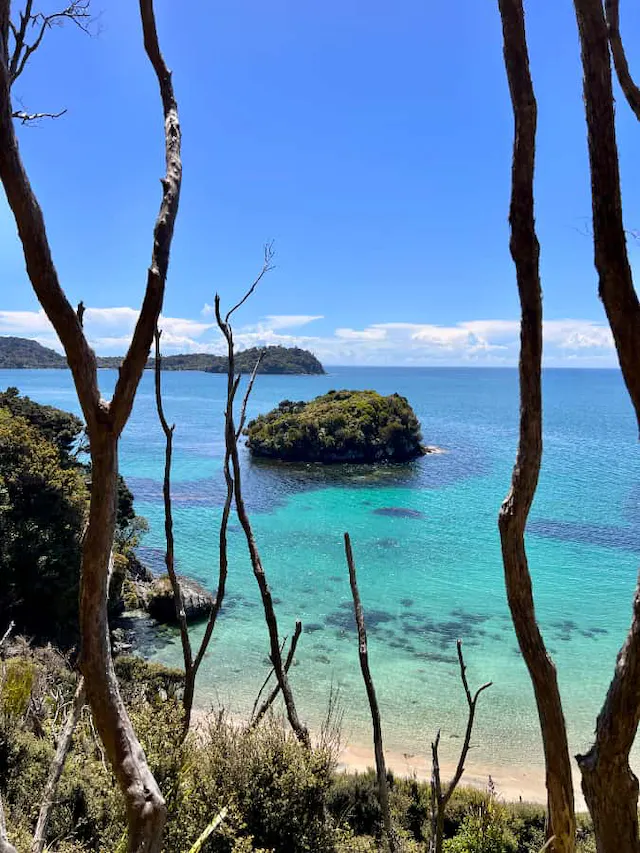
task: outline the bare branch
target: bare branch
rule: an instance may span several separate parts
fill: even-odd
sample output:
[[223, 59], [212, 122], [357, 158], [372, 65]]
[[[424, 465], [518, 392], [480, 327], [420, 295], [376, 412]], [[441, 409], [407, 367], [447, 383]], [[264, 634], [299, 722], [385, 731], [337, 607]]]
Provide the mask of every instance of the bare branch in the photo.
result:
[[9, 624], [7, 629], [4, 634], [0, 640], [0, 650], [1, 652], [4, 645], [10, 636], [15, 626], [15, 622], [12, 620]]
[[[268, 672], [257, 694], [249, 719], [249, 728], [252, 727], [258, 705], [263, 692], [269, 682], [275, 671], [273, 665]], [[285, 636], [282, 641], [280, 647], [280, 653], [282, 654], [288, 638]]]
[[237, 310], [249, 299], [264, 276], [267, 273], [274, 268], [271, 262], [274, 256], [273, 245], [273, 241], [265, 245], [264, 250], [264, 260], [262, 268], [260, 272], [250, 287], [239, 302], [234, 305], [227, 313], [224, 320], [224, 324], [228, 324], [231, 316]]
[[619, 0], [605, 0], [605, 6], [610, 46], [616, 72], [620, 86], [634, 114], [640, 121], [640, 89], [635, 83], [631, 75], [619, 27]]
[[[160, 345], [161, 331], [156, 329], [154, 334], [155, 346], [155, 364], [154, 369], [156, 405], [158, 416], [165, 438], [165, 462], [163, 482], [163, 495], [166, 545], [165, 562], [173, 594], [182, 647], [185, 672], [186, 677], [192, 667], [192, 651], [181, 586], [175, 570], [173, 523], [171, 492], [171, 472], [173, 445], [173, 437], [175, 425], [169, 426], [164, 413], [161, 386], [161, 357]], [[183, 697], [184, 717], [184, 736], [188, 732], [192, 708], [193, 692], [187, 697], [186, 690]]]
[[171, 76], [160, 50], [152, 0], [140, 0], [145, 49], [158, 79], [165, 121], [165, 146], [166, 174], [162, 181], [163, 195], [154, 230], [152, 258], [148, 273], [144, 298], [131, 343], [120, 369], [111, 405], [114, 431], [119, 435], [130, 414], [138, 384], [145, 367], [162, 306], [174, 228], [178, 210], [182, 175], [181, 150], [181, 133]]
[[537, 487], [542, 455], [542, 400], [541, 377], [542, 342], [542, 298], [539, 274], [539, 246], [535, 230], [533, 194], [537, 109], [530, 71], [522, 0], [498, 0], [503, 30], [504, 58], [515, 121], [512, 167], [512, 187], [509, 219], [511, 228], [511, 252], [515, 265], [521, 307], [520, 394], [519, 444], [509, 492], [500, 510], [499, 522], [507, 597], [518, 642], [532, 681], [538, 710], [545, 757], [549, 812], [549, 835], [555, 835], [553, 853], [572, 853], [575, 846], [575, 821], [572, 777], [565, 723], [555, 667], [547, 652], [536, 618], [531, 579], [525, 546], [524, 533], [529, 512]]
[[245, 424], [246, 416], [246, 409], [260, 365], [265, 355], [264, 349], [260, 354], [253, 369], [242, 404], [239, 422], [236, 432], [236, 442], [240, 439]]
[[73, 735], [84, 704], [85, 698], [84, 678], [80, 676], [75, 694], [57, 745], [55, 756], [50, 766], [31, 848], [31, 853], [43, 853], [51, 809], [54, 804], [56, 791], [71, 744]]
[[[256, 699], [252, 713], [250, 724], [251, 729], [256, 727], [272, 706], [280, 691], [280, 684], [278, 681], [273, 689], [256, 712], [256, 708], [260, 695], [274, 672], [276, 668], [272, 668]], [[284, 666], [284, 672], [288, 673], [293, 662], [298, 642], [302, 632], [302, 622], [297, 619], [294, 633], [291, 642], [289, 650]], [[286, 641], [286, 637], [282, 644], [281, 653]]]
[[227, 369], [227, 414], [225, 434], [226, 449], [231, 461], [236, 509], [247, 543], [253, 571], [260, 590], [270, 641], [270, 655], [283, 696], [290, 724], [296, 736], [308, 749], [312, 746], [307, 728], [300, 721], [291, 689], [281, 656], [277, 622], [271, 592], [268, 584], [242, 494], [242, 478], [236, 436], [236, 430], [233, 412], [233, 400], [237, 386], [237, 380], [235, 376], [235, 355], [232, 328], [228, 321], [231, 314], [245, 302], [269, 268], [270, 248], [265, 249], [265, 263], [260, 274], [243, 299], [222, 319], [219, 294], [215, 295], [214, 304], [217, 323], [227, 343], [228, 364]]
[[384, 755], [380, 715], [374, 686], [369, 665], [367, 639], [364, 615], [357, 584], [356, 569], [349, 534], [345, 532], [344, 539], [346, 556], [358, 635], [360, 665], [371, 712], [379, 798], [387, 846], [392, 853], [396, 850], [396, 843], [392, 825], [385, 759]]
[[67, 110], [63, 109], [57, 113], [48, 113], [44, 112], [36, 113], [29, 113], [22, 110], [12, 112], [12, 118], [20, 121], [22, 125], [34, 124], [44, 119], [57, 119], [66, 114]]

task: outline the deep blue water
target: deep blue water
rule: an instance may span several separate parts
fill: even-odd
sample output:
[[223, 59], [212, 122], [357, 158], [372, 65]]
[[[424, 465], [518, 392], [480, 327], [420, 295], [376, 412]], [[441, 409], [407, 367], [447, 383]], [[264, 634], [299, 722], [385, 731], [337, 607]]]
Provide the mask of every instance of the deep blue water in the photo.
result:
[[[388, 747], [409, 753], [425, 750], [437, 727], [442, 727], [444, 757], [455, 749], [466, 712], [456, 667], [455, 640], [463, 638], [471, 683], [492, 680], [495, 684], [483, 697], [474, 738], [473, 760], [486, 764], [536, 764], [542, 761], [532, 692], [518, 650], [506, 607], [496, 518], [508, 488], [517, 440], [517, 372], [511, 369], [332, 368], [326, 377], [258, 377], [248, 414], [269, 410], [283, 398], [307, 399], [333, 388], [367, 388], [406, 395], [421, 420], [426, 441], [447, 451], [404, 466], [282, 467], [250, 461], [243, 447], [246, 495], [262, 557], [275, 596], [282, 634], [291, 633], [297, 617], [306, 625], [292, 678], [302, 716], [317, 727], [323, 716], [331, 684], [339, 686], [345, 711], [345, 735], [354, 742], [369, 743], [369, 725], [359, 669], [342, 536], [346, 529], [351, 534], [369, 626], [371, 660]], [[539, 619], [557, 664], [573, 752], [586, 748], [629, 621], [640, 552], [640, 463], [634, 417], [617, 371], [554, 370], [545, 372], [545, 450], [540, 486], [531, 515], [528, 542]], [[162, 374], [168, 420], [175, 421], [174, 505], [179, 569], [213, 588], [217, 577], [217, 531], [224, 486], [221, 472], [224, 376], [185, 372]], [[242, 534], [233, 518], [228, 602], [200, 677], [199, 703], [221, 701], [240, 714], [247, 713], [267, 670], [268, 640]], [[164, 440], [155, 412], [151, 375], [146, 373], [122, 441], [120, 466], [136, 497], [137, 511], [148, 518], [152, 528], [144, 543], [147, 560], [161, 568], [163, 542], [161, 492]], [[39, 401], [79, 411], [69, 372], [63, 371], [0, 371], [0, 388], [12, 384]], [[180, 662], [179, 644], [173, 641], [152, 653], [161, 661]], [[116, 373], [101, 370], [102, 394], [110, 396]]]

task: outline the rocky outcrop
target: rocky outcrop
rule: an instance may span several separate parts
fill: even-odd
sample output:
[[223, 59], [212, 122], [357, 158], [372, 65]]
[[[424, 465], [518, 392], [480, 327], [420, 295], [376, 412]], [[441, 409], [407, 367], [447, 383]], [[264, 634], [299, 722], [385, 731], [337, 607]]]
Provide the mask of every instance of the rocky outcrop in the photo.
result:
[[[149, 586], [147, 594], [146, 607], [147, 612], [157, 621], [164, 624], [176, 624], [177, 622], [173, 592], [169, 578], [165, 576], [155, 580]], [[205, 588], [195, 581], [184, 577], [179, 577], [182, 591], [187, 622], [192, 622], [207, 619], [214, 599], [212, 595]]]

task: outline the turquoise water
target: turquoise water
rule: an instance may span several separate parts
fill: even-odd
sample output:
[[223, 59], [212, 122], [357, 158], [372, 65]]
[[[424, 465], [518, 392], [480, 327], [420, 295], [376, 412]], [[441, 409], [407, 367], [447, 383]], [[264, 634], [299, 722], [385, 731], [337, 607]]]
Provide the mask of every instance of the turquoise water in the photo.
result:
[[[339, 686], [345, 713], [344, 736], [354, 743], [369, 744], [369, 723], [358, 663], [342, 538], [345, 529], [351, 533], [369, 627], [371, 665], [377, 687], [387, 747], [400, 752], [425, 752], [436, 729], [442, 727], [444, 758], [452, 755], [466, 715], [455, 659], [455, 639], [463, 638], [471, 685], [492, 679], [494, 686], [483, 696], [474, 737], [473, 762], [498, 766], [542, 763], [533, 694], [520, 657], [506, 607], [496, 517], [508, 487], [517, 439], [517, 373], [513, 370], [333, 368], [326, 377], [258, 377], [249, 414], [267, 410], [284, 398], [307, 399], [333, 388], [368, 388], [407, 395], [421, 420], [426, 442], [447, 450], [402, 467], [291, 468], [253, 463], [242, 448], [246, 495], [262, 557], [277, 604], [281, 632], [290, 634], [297, 617], [306, 625], [292, 677], [301, 716], [316, 727], [323, 718], [331, 685]], [[545, 453], [539, 490], [532, 512], [528, 542], [539, 619], [557, 664], [573, 752], [586, 748], [628, 623], [640, 552], [640, 463], [634, 418], [617, 371], [552, 370], [545, 373]], [[163, 374], [165, 409], [175, 423], [174, 503], [179, 569], [213, 588], [217, 578], [217, 531], [223, 492], [221, 465], [225, 377], [187, 372]], [[268, 639], [243, 537], [233, 518], [227, 604], [201, 672], [198, 703], [222, 702], [238, 714], [246, 714], [267, 671]], [[122, 441], [120, 466], [136, 497], [137, 510], [151, 522], [144, 553], [154, 566], [160, 566], [163, 546], [161, 491], [164, 439], [156, 419], [151, 375], [146, 373]], [[70, 376], [66, 371], [0, 371], [0, 388], [12, 384], [39, 401], [79, 411]], [[178, 664], [181, 652], [175, 638], [151, 653], [159, 660]], [[100, 371], [103, 395], [110, 396], [116, 373]]]

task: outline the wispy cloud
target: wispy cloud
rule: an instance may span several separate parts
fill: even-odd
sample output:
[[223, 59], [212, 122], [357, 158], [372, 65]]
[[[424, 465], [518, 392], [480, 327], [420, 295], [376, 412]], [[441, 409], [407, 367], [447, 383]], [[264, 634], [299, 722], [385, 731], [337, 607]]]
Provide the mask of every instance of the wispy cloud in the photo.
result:
[[[479, 319], [444, 325], [411, 321], [374, 323], [361, 328], [338, 327], [330, 334], [312, 335], [307, 327], [324, 318], [320, 315], [268, 315], [255, 323], [236, 327], [235, 338], [239, 348], [269, 345], [301, 346], [310, 349], [326, 364], [401, 365], [513, 365], [517, 363], [519, 347], [519, 321], [511, 319]], [[616, 359], [611, 332], [606, 324], [584, 319], [547, 320], [544, 325], [545, 362], [550, 365], [616, 366]], [[161, 317], [163, 349], [167, 354], [179, 352], [224, 352], [223, 342], [214, 319], [208, 320], [210, 306], [205, 306], [200, 319]], [[101, 354], [122, 353], [129, 342], [138, 317], [137, 310], [125, 306], [110, 308], [86, 308], [85, 328], [92, 345]], [[60, 349], [59, 342], [44, 312], [40, 311], [0, 311], [0, 334], [35, 338], [42, 343]]]

